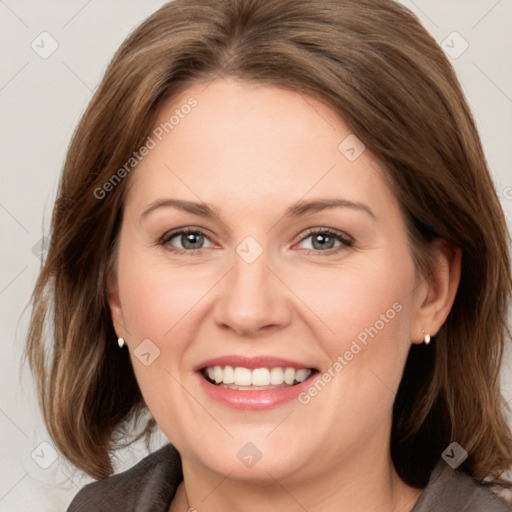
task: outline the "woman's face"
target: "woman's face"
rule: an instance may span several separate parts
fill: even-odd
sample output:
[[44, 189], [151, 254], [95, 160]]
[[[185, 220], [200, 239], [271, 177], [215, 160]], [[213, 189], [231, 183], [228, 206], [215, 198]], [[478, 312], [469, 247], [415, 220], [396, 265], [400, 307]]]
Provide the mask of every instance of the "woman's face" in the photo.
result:
[[[365, 464], [388, 456], [392, 406], [411, 341], [421, 339], [421, 307], [427, 292], [414, 267], [403, 218], [397, 201], [381, 176], [382, 169], [342, 121], [322, 103], [293, 91], [229, 80], [193, 86], [161, 111], [147, 154], [132, 175], [121, 228], [116, 280], [111, 290], [110, 302], [116, 330], [127, 342], [136, 376], [145, 400], [159, 426], [189, 464], [242, 479], [287, 479], [312, 477], [342, 464]], [[321, 207], [336, 200], [337, 206]], [[167, 122], [167, 134], [160, 125]]]

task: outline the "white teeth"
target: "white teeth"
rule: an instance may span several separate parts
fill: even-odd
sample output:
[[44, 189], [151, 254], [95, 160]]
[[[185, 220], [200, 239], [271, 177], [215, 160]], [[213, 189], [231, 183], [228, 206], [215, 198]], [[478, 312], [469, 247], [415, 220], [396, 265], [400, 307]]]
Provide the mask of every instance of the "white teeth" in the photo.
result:
[[214, 379], [216, 383], [219, 383], [223, 381], [223, 371], [221, 367], [219, 366], [215, 366], [214, 369]]
[[246, 368], [240, 367], [236, 367], [234, 371], [234, 384], [241, 386], [247, 386], [251, 385], [252, 378], [251, 377], [251, 370]]
[[217, 384], [233, 384], [237, 386], [256, 386], [260, 387], [269, 385], [276, 386], [284, 384], [291, 385], [305, 381], [311, 375], [312, 371], [305, 368], [297, 369], [289, 367], [285, 368], [278, 367], [268, 368], [257, 368], [252, 370], [247, 368], [227, 366], [223, 367], [218, 365], [206, 368], [205, 374], [209, 379]]
[[280, 385], [284, 383], [284, 374], [282, 368], [277, 367], [270, 369], [270, 383], [273, 385]]
[[223, 371], [223, 376], [222, 380], [224, 384], [233, 384], [234, 382], [234, 369], [230, 366], [226, 366]]
[[307, 379], [311, 373], [311, 371], [307, 369], [300, 369], [295, 372], [295, 380], [300, 383]]
[[294, 381], [295, 377], [295, 369], [293, 368], [286, 368], [286, 369], [284, 372], [284, 382], [289, 385], [292, 385]]
[[270, 371], [266, 368], [259, 368], [252, 371], [251, 381], [252, 385], [257, 386], [266, 386], [270, 384]]

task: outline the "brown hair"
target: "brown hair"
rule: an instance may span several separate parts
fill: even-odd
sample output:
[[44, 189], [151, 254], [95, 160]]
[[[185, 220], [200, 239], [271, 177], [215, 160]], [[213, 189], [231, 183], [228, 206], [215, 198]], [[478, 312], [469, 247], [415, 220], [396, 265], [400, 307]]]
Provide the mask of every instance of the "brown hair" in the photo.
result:
[[[98, 200], [97, 192], [147, 139], [160, 107], [190, 85], [226, 76], [287, 88], [319, 99], [339, 115], [386, 169], [386, 176], [403, 209], [416, 262], [423, 271], [429, 266], [425, 256], [433, 239], [442, 238], [462, 250], [462, 276], [451, 314], [430, 346], [412, 346], [394, 406], [391, 445], [395, 468], [406, 483], [423, 488], [442, 451], [455, 440], [470, 454], [461, 468], [479, 481], [488, 476], [496, 480], [511, 466], [511, 434], [504, 418], [498, 375], [507, 332], [506, 315], [511, 286], [506, 224], [487, 166], [475, 124], [454, 72], [439, 46], [408, 10], [391, 0], [176, 0], [165, 5], [138, 27], [115, 54], [73, 137], [64, 166], [52, 220], [51, 243], [32, 298], [33, 308], [27, 347], [28, 358], [36, 377], [44, 418], [57, 447], [73, 464], [97, 478], [110, 474], [116, 431], [146, 409], [126, 351], [118, 351], [106, 296], [106, 281], [111, 270], [129, 176]], [[47, 326], [54, 325], [49, 346], [43, 334]]]

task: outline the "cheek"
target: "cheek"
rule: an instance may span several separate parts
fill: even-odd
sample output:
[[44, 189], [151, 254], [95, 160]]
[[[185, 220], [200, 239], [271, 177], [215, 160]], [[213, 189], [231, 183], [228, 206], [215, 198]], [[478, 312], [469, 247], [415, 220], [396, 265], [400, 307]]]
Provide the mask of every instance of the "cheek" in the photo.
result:
[[[390, 256], [375, 258], [371, 257], [348, 260], [346, 264], [315, 269], [309, 273], [303, 272], [300, 277], [287, 274], [288, 282], [293, 282], [293, 289], [297, 296], [304, 302], [311, 314], [310, 318], [316, 318], [315, 324], [322, 328], [316, 333], [331, 347], [330, 353], [334, 356], [337, 349], [345, 349], [346, 343], [358, 338], [364, 343], [366, 337], [371, 339], [379, 335], [383, 344], [387, 334], [402, 332], [407, 329], [411, 318], [415, 281], [415, 270], [412, 260], [405, 255], [399, 258], [393, 257], [398, 255], [390, 254]], [[307, 323], [313, 324], [311, 320]]]
[[175, 420], [177, 412], [186, 417], [194, 414], [188, 408], [193, 407], [179, 383], [182, 379], [180, 367], [184, 360], [184, 354], [194, 335], [194, 306], [206, 291], [190, 285], [190, 273], [179, 269], [170, 269], [161, 265], [147, 264], [135, 258], [126, 258], [123, 264], [119, 264], [120, 291], [125, 319], [130, 337], [128, 341], [131, 360], [138, 384], [147, 407], [159, 426], [169, 438], [184, 436], [179, 423]]
[[323, 371], [331, 374], [326, 376], [332, 400], [341, 406], [365, 416], [384, 417], [392, 403], [401, 378], [403, 367], [410, 345], [410, 331], [414, 310], [415, 269], [412, 259], [405, 253], [376, 258], [362, 258], [337, 268], [326, 268], [324, 272], [316, 272], [297, 280], [297, 286], [294, 290], [304, 301], [316, 317], [307, 312], [310, 318], [317, 318], [308, 324], [317, 326], [315, 336], [326, 355]]
[[[138, 383], [146, 404], [160, 426], [168, 436], [173, 436], [179, 425], [173, 419], [177, 410], [183, 415], [192, 414], [187, 408], [193, 406], [179, 383], [183, 378], [182, 367], [189, 368], [187, 349], [196, 337], [196, 332], [200, 325], [201, 304], [207, 303], [204, 298], [219, 279], [219, 272], [197, 266], [179, 266], [160, 261], [156, 262], [149, 252], [132, 248], [121, 253], [118, 262], [119, 289], [125, 323], [129, 337], [128, 341], [132, 363]], [[150, 352], [150, 357], [139, 357], [143, 354]]]
[[135, 338], [150, 338], [158, 345], [171, 336], [176, 343], [180, 340], [174, 336], [177, 325], [186, 325], [194, 316], [194, 307], [214, 285], [216, 274], [202, 270], [198, 267], [192, 267], [188, 268], [173, 266], [161, 262], [157, 263], [148, 258], [134, 254], [120, 261], [119, 268], [120, 295], [128, 331], [133, 334]]

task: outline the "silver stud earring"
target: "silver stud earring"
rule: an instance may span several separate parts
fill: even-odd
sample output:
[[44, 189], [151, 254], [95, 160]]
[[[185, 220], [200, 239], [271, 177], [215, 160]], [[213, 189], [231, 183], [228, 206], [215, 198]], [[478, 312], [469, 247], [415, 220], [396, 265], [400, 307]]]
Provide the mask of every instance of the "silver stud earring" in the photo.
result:
[[125, 344], [125, 342], [123, 338], [119, 337], [118, 340], [118, 344], [120, 348], [123, 348]]
[[430, 342], [431, 338], [430, 334], [426, 333], [425, 334], [425, 330], [423, 330], [424, 338], [424, 342], [427, 346]]

